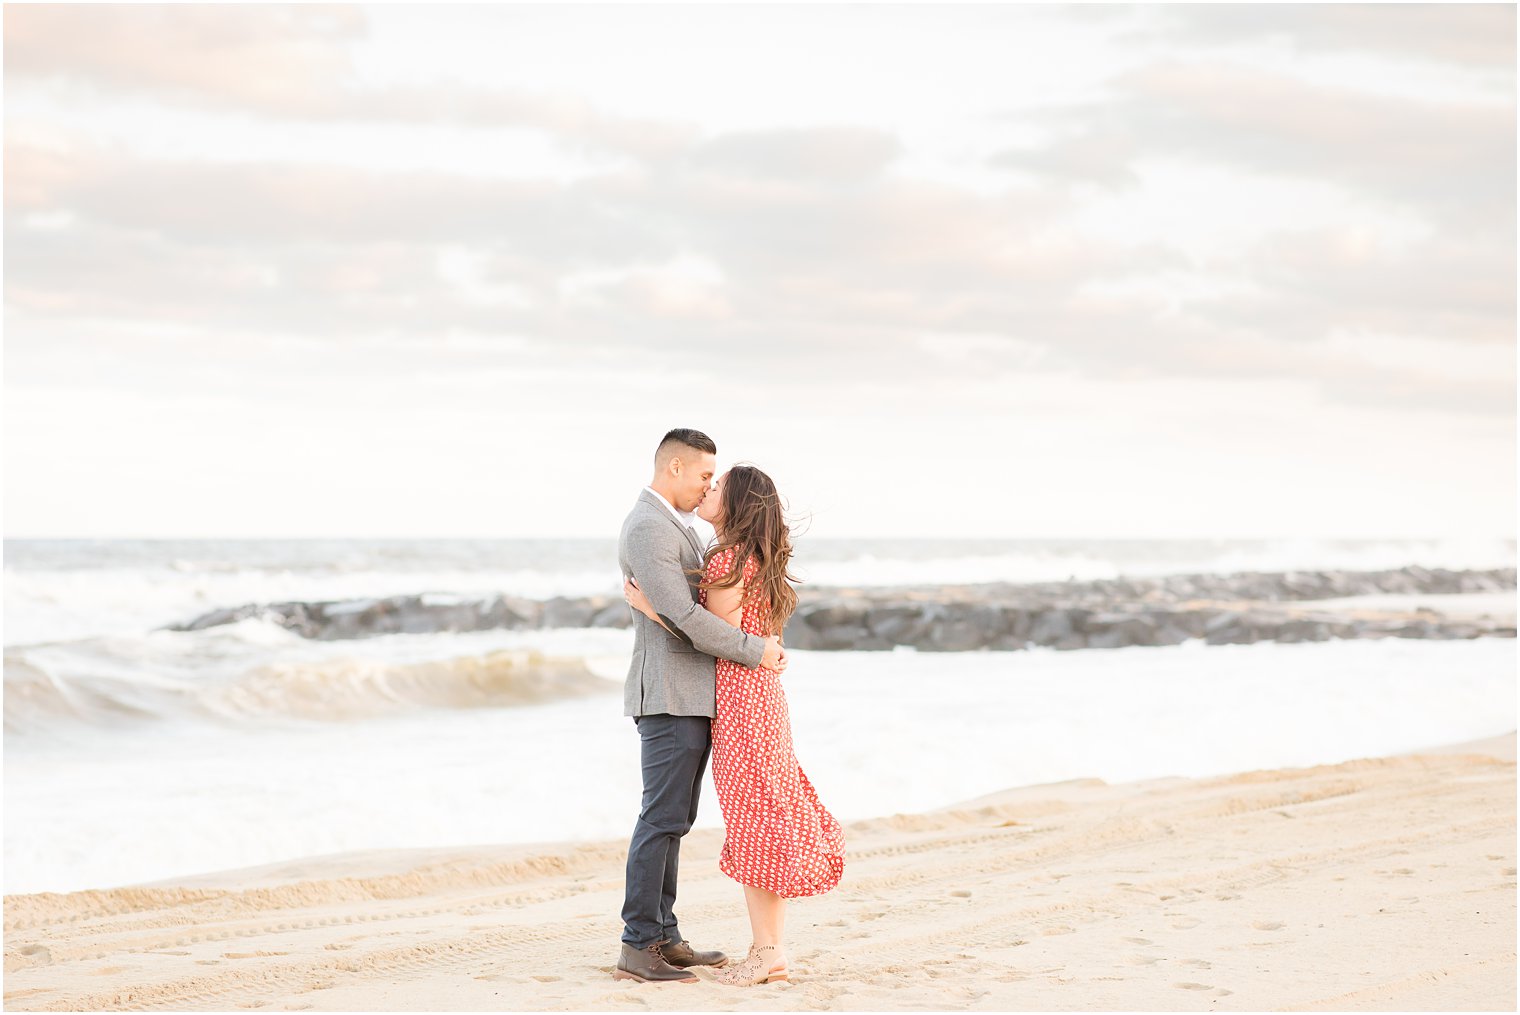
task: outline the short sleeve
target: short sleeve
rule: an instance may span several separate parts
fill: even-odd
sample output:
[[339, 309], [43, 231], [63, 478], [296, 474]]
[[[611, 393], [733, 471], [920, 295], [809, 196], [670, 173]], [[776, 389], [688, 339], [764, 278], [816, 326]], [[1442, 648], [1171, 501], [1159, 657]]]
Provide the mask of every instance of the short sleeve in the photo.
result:
[[730, 547], [713, 556], [706, 567], [705, 579], [708, 582], [718, 581], [732, 569], [736, 553], [736, 547]]

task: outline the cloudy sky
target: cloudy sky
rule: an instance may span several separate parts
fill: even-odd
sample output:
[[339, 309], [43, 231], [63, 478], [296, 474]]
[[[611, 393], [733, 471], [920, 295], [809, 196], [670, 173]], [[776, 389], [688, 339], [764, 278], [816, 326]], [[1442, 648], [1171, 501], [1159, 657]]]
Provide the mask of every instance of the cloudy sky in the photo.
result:
[[720, 464], [749, 460], [770, 471], [815, 536], [1515, 536], [1516, 28], [1514, 5], [313, 7], [7, 5], [4, 9], [4, 531], [11, 536], [614, 536], [666, 428], [693, 425], [716, 438]]

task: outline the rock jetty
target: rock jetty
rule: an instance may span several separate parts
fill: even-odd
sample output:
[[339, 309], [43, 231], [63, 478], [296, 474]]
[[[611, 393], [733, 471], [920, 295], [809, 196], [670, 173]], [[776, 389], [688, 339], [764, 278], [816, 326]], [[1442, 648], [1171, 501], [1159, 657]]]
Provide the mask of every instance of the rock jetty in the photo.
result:
[[[875, 589], [801, 588], [798, 610], [786, 627], [788, 647], [817, 650], [885, 650], [906, 646], [925, 651], [1113, 648], [1132, 645], [1163, 646], [1198, 638], [1209, 645], [1388, 637], [1446, 639], [1515, 636], [1514, 612], [1452, 616], [1419, 603], [1412, 609], [1373, 606], [1355, 609], [1316, 602], [1372, 595], [1449, 595], [1514, 592], [1516, 569], [1453, 571], [1412, 566], [1394, 570], [1255, 572], [1059, 582]], [[305, 637], [324, 641], [390, 634], [499, 629], [625, 628], [631, 616], [620, 596], [558, 597], [542, 601], [509, 596], [474, 598], [431, 593], [345, 601], [253, 604], [214, 611], [168, 629], [186, 631], [258, 618], [275, 622]]]

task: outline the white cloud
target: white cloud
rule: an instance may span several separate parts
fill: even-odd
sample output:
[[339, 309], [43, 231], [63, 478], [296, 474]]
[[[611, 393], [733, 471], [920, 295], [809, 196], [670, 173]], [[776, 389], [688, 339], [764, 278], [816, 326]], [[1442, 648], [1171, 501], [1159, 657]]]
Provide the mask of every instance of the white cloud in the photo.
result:
[[1097, 7], [665, 7], [75, 8], [59, 5], [6, 9], [6, 498], [12, 532], [26, 534], [606, 534], [643, 476], [649, 441], [676, 424], [708, 429], [726, 456], [760, 461], [829, 536], [940, 533], [949, 510], [957, 533], [992, 535], [1514, 534], [1514, 44], [1490, 37], [1495, 13], [1361, 15], [1300, 6], [1282, 14]]

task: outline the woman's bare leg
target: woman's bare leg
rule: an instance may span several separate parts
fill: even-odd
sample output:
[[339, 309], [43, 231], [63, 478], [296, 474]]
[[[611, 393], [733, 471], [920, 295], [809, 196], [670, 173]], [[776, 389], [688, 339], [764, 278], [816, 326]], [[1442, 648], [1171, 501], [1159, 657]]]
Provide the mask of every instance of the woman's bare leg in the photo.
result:
[[752, 929], [753, 942], [756, 947], [774, 945], [778, 950], [772, 957], [772, 966], [785, 965], [786, 961], [783, 939], [786, 910], [785, 898], [766, 890], [746, 885], [744, 887], [747, 907]]

